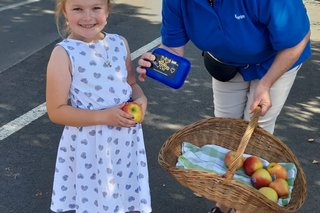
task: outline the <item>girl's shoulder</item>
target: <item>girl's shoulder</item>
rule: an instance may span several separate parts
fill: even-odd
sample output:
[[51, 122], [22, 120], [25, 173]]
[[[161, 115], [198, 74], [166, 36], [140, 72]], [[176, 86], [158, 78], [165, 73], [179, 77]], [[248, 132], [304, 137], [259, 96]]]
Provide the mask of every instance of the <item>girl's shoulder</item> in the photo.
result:
[[66, 48], [66, 46], [65, 46], [60, 42], [56, 44], [52, 51], [51, 56], [56, 57], [66, 57], [68, 54]]

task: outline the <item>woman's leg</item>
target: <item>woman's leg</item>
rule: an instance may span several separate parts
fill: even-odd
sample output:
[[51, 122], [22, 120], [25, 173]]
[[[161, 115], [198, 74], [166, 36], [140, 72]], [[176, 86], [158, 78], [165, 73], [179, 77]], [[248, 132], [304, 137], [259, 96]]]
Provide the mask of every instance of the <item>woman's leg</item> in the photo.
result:
[[234, 78], [227, 82], [222, 82], [218, 81], [213, 78], [212, 81], [213, 94], [214, 112], [215, 117], [236, 118], [243, 118], [244, 112], [245, 107], [247, 102], [247, 94], [249, 90], [249, 82], [245, 82], [239, 72]]
[[[301, 65], [300, 65], [282, 75], [273, 85], [270, 90], [270, 94], [272, 103], [272, 106], [267, 112], [264, 116], [259, 118], [259, 126], [266, 130], [272, 134], [273, 134], [277, 118], [281, 111], [288, 96], [293, 84], [297, 74], [297, 71], [300, 69]], [[244, 120], [250, 120], [249, 108], [252, 102], [253, 98], [254, 92], [259, 81], [255, 80], [256, 81], [251, 81], [250, 85], [250, 89], [248, 95], [248, 99], [245, 110], [244, 115]]]

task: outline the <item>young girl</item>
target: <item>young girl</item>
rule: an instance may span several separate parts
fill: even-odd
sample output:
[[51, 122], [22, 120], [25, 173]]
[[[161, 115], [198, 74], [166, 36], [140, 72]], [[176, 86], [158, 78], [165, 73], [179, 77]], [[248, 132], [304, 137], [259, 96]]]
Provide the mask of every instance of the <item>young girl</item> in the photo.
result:
[[[137, 124], [132, 120], [132, 116], [121, 109], [127, 101], [131, 99], [140, 104], [145, 114], [148, 100], [136, 82], [127, 42], [122, 36], [102, 32], [107, 22], [110, 6], [110, 0], [57, 0], [56, 14], [58, 26], [61, 19], [65, 22], [67, 37], [54, 48], [48, 64], [47, 73], [47, 87], [46, 91], [48, 116], [52, 121], [65, 126], [60, 142], [58, 151], [54, 178], [51, 209], [55, 212], [62, 212], [74, 210], [78, 213], [120, 213], [137, 211], [142, 212], [151, 212], [148, 172], [145, 149], [141, 124]], [[69, 97], [71, 104], [67, 104]]]

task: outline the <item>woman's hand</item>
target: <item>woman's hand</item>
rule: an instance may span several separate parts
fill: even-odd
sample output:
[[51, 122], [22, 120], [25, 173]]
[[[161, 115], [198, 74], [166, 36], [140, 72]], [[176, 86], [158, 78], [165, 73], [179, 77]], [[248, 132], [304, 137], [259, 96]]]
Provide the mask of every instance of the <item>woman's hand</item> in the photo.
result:
[[261, 111], [260, 115], [263, 116], [265, 115], [267, 111], [271, 108], [272, 104], [271, 98], [270, 95], [270, 88], [262, 84], [261, 81], [260, 81], [257, 86], [254, 94], [253, 101], [253, 102], [250, 107], [250, 113], [252, 113], [258, 105], [259, 106], [261, 107]]
[[144, 80], [145, 82], [146, 74], [146, 67], [151, 67], [151, 65], [152, 65], [150, 61], [154, 61], [155, 60], [155, 56], [152, 53], [148, 52], [142, 55], [138, 61], [138, 68], [137, 66], [136, 70], [138, 73], [138, 79], [143, 82]]

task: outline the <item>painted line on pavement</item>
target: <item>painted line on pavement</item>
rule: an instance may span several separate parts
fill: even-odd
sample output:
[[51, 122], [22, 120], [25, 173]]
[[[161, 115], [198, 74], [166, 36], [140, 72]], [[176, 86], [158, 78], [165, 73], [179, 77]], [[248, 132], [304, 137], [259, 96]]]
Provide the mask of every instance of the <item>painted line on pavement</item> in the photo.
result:
[[0, 8], [0, 12], [10, 9], [13, 9], [20, 6], [26, 5], [32, 3], [38, 2], [41, 0], [28, 0], [26, 1], [25, 1], [9, 5], [1, 7]]
[[[14, 133], [18, 131], [29, 124], [42, 116], [46, 113], [46, 103], [42, 103], [42, 104], [38, 106], [26, 113], [6, 124], [1, 127], [0, 128], [0, 141], [3, 140]], [[132, 60], [134, 60], [140, 56], [144, 53], [152, 49], [160, 44], [161, 40], [161, 38], [159, 37], [146, 45], [131, 53]]]

